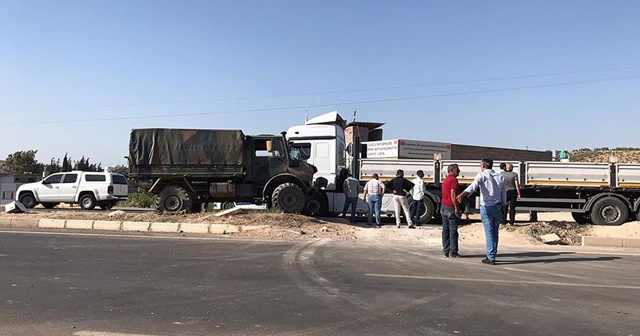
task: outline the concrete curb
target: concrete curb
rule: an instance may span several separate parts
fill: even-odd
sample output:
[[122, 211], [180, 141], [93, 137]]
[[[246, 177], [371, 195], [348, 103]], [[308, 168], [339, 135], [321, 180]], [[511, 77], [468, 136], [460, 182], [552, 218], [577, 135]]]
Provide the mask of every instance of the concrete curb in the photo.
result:
[[11, 219], [11, 226], [9, 227], [26, 228], [33, 228], [38, 227], [39, 223], [39, 219], [33, 218], [15, 218]]
[[263, 225], [249, 225], [243, 226], [224, 224], [194, 223], [152, 222], [119, 221], [99, 220], [93, 220], [34, 218], [0, 218], [0, 227], [31, 228], [64, 229], [117, 231], [150, 232], [175, 233], [183, 233], [206, 234], [222, 235], [246, 231], [257, 230], [268, 226]]
[[50, 228], [63, 229], [65, 228], [66, 220], [64, 219], [40, 219], [38, 223], [38, 228]]
[[636, 248], [640, 247], [640, 239], [634, 238], [626, 238], [604, 237], [582, 236], [582, 246], [595, 246], [618, 247], [632, 247]]

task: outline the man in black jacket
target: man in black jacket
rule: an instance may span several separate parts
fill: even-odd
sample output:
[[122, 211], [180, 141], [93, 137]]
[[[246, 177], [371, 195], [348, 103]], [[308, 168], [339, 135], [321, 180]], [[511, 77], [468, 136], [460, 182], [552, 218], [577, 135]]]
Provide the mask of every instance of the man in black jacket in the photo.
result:
[[408, 191], [414, 187], [414, 183], [411, 182], [404, 178], [404, 174], [403, 170], [399, 169], [396, 174], [396, 177], [387, 183], [387, 190], [393, 191], [396, 225], [400, 229], [401, 221], [400, 215], [402, 210], [407, 221], [409, 228], [415, 228], [414, 224], [411, 218], [409, 210], [409, 205], [407, 197]]

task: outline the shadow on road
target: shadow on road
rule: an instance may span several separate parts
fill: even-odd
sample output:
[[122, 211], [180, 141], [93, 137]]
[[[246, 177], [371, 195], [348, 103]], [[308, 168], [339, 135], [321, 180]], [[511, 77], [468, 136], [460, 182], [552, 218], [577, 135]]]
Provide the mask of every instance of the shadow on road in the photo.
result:
[[[496, 265], [509, 265], [520, 264], [543, 263], [572, 262], [610, 261], [614, 260], [623, 259], [620, 257], [574, 257], [562, 256], [565, 255], [572, 255], [576, 253], [572, 252], [539, 252], [506, 253], [499, 253], [496, 259]], [[461, 258], [484, 258], [487, 256], [483, 254], [478, 254], [474, 255], [465, 255]], [[507, 258], [524, 258], [519, 260], [510, 260]], [[530, 258], [545, 258], [543, 259], [528, 259]]]

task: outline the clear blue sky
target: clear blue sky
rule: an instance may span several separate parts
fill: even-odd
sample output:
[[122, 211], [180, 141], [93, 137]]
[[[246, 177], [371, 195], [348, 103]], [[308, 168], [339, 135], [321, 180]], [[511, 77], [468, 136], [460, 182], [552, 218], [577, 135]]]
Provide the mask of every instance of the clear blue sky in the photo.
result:
[[155, 127], [241, 129], [248, 134], [279, 132], [304, 121], [305, 112], [311, 117], [337, 109], [348, 120], [357, 108], [357, 120], [385, 122], [385, 137], [544, 150], [627, 146], [640, 147], [640, 33], [640, 1], [381, 1], [231, 0], [223, 1], [55, 0], [0, 0], [0, 160], [15, 151], [37, 149], [40, 163], [69, 154], [75, 160], [84, 155], [106, 166], [126, 163], [130, 129]]

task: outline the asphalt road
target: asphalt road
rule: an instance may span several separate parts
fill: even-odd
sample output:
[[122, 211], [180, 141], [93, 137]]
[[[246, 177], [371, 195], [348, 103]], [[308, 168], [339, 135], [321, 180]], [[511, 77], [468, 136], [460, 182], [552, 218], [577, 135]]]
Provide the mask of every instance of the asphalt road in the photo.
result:
[[640, 254], [611, 252], [591, 252], [578, 248], [560, 248], [561, 252], [541, 248], [538, 252], [502, 248], [496, 266], [481, 264], [482, 247], [463, 248], [464, 259], [443, 258], [436, 246], [318, 240], [287, 242], [234, 240], [167, 236], [144, 236], [9, 231], [0, 231], [0, 335], [70, 335], [93, 336], [124, 335], [501, 335], [640, 335]]

